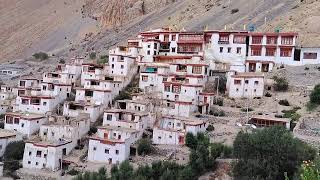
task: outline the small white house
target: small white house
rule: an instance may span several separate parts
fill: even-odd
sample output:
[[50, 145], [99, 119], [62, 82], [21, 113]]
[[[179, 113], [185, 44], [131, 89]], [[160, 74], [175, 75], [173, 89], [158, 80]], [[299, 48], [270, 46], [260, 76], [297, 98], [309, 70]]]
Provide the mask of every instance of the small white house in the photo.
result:
[[22, 136], [18, 133], [14, 131], [4, 129], [0, 129], [0, 157], [2, 157], [5, 151], [8, 144], [15, 141], [19, 141], [22, 140]]
[[95, 122], [103, 113], [103, 106], [101, 105], [90, 103], [89, 103], [82, 101], [78, 102], [74, 102], [66, 101], [64, 104], [63, 110], [63, 114], [64, 116], [75, 117], [79, 116], [79, 115], [84, 113], [89, 114], [89, 115], [91, 122]]
[[130, 146], [140, 138], [143, 132], [130, 128], [126, 128], [110, 126], [104, 126], [98, 128], [98, 132], [94, 136], [90, 137], [89, 143], [88, 154], [88, 161], [112, 164], [118, 164], [128, 159], [130, 154]]
[[164, 116], [163, 118], [159, 119], [153, 130], [153, 143], [156, 144], [164, 144], [181, 145], [185, 144], [185, 138], [187, 133], [191, 133], [195, 135], [201, 132], [205, 132], [206, 129], [208, 125], [207, 120], [208, 119], [192, 118], [181, 117], [173, 116]]
[[41, 125], [47, 122], [47, 118], [43, 115], [39, 114], [35, 114], [18, 112], [9, 112], [5, 114], [5, 120], [4, 129], [17, 131], [18, 132], [28, 137], [29, 137], [39, 131]]
[[320, 47], [302, 47], [301, 49], [301, 53], [300, 57], [301, 65], [312, 64], [320, 64]]
[[227, 86], [228, 96], [232, 98], [247, 98], [262, 97], [264, 94], [264, 74], [260, 73], [257, 73], [250, 72], [246, 73], [237, 73], [233, 75], [231, 75], [228, 79]]

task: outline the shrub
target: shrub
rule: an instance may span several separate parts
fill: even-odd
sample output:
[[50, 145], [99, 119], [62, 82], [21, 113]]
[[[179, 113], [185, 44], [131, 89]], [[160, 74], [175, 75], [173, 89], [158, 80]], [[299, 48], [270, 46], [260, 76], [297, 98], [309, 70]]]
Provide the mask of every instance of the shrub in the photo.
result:
[[59, 62], [61, 64], [65, 64], [65, 60], [64, 59], [60, 59]]
[[18, 169], [20, 168], [20, 166], [19, 162], [23, 157], [24, 150], [25, 144], [23, 141], [15, 141], [8, 144], [5, 150], [3, 157], [5, 163], [4, 164], [4, 168], [6, 171], [13, 172]]
[[235, 13], [239, 12], [239, 9], [232, 9], [231, 12], [231, 14], [235, 14]]
[[274, 88], [276, 91], [287, 91], [289, 86], [289, 84], [286, 78], [284, 77], [280, 77], [274, 76], [273, 79], [275, 81]]
[[280, 99], [279, 104], [285, 106], [290, 106], [290, 104], [287, 99], [283, 99], [285, 100], [281, 100]]
[[78, 170], [72, 169], [70, 170], [66, 173], [72, 176], [78, 175], [80, 172]]
[[254, 131], [253, 133], [244, 132], [240, 132], [237, 136], [234, 142], [234, 155], [237, 161], [233, 168], [233, 174], [235, 179], [284, 179], [284, 172], [287, 172], [288, 177], [292, 179], [299, 169], [303, 160], [311, 160], [315, 158], [316, 153], [315, 149], [295, 138], [293, 136], [290, 131], [286, 130], [284, 127], [274, 126], [269, 128], [265, 128], [261, 130]]
[[137, 150], [139, 155], [146, 155], [151, 153], [152, 151], [152, 144], [150, 139], [144, 138], [142, 140], [141, 138], [138, 142], [138, 145]]
[[305, 67], [304, 70], [309, 70], [309, 67]]
[[88, 134], [90, 136], [96, 133], [97, 131], [97, 127], [91, 126], [89, 131]]
[[223, 106], [224, 102], [223, 103], [223, 98], [217, 98], [214, 100], [214, 104], [219, 106]]
[[93, 59], [91, 60], [96, 59], [96, 53], [95, 52], [91, 52], [89, 55], [90, 59]]
[[41, 60], [45, 60], [49, 58], [48, 54], [47, 54], [43, 52], [38, 52], [40, 53], [36, 53], [32, 55], [35, 59]]
[[206, 130], [210, 132], [215, 130], [214, 126], [210, 124], [207, 128]]
[[242, 113], [243, 112], [248, 112], [246, 111], [250, 112], [253, 111], [253, 108], [249, 108], [251, 107], [247, 108], [241, 108]]
[[272, 94], [270, 92], [266, 92], [265, 96], [268, 97], [272, 97]]
[[320, 84], [319, 84], [317, 85], [316, 85], [310, 95], [310, 102], [316, 104], [318, 104], [319, 106], [320, 102]]
[[109, 57], [108, 55], [101, 55], [98, 61], [98, 64], [104, 64], [108, 63]]
[[318, 105], [314, 103], [308, 102], [306, 106], [307, 110], [308, 111], [312, 111], [316, 109]]

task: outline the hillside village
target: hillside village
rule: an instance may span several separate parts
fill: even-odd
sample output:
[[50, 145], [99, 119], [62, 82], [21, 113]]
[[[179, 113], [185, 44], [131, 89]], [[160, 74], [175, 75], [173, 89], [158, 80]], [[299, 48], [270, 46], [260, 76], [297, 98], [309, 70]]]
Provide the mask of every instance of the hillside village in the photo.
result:
[[[109, 167], [128, 160], [137, 167], [142, 163], [150, 163], [154, 160], [173, 160], [183, 164], [188, 160], [189, 151], [185, 146], [187, 133], [206, 133], [210, 138], [210, 142], [217, 142], [232, 145], [234, 139], [239, 131], [256, 129], [279, 125], [293, 131], [295, 136], [315, 146], [320, 145], [318, 132], [310, 118], [317, 118], [314, 113], [308, 113], [305, 107], [308, 101], [308, 95], [315, 84], [298, 86], [289, 81], [289, 91], [277, 92], [277, 80], [286, 76], [281, 72], [294, 67], [308, 67], [305, 73], [311, 72], [320, 61], [320, 48], [297, 46], [298, 32], [259, 32], [226, 30], [216, 31], [207, 30], [199, 32], [177, 31], [166, 27], [142, 32], [138, 36], [127, 40], [127, 46], [118, 46], [109, 50], [107, 62], [99, 62], [80, 56], [76, 56], [43, 73], [41, 78], [30, 75], [21, 76], [23, 69], [3, 67], [0, 71], [3, 81], [0, 94], [0, 112], [3, 116], [4, 129], [0, 129], [1, 138], [0, 155], [2, 155], [10, 142], [23, 140], [25, 144], [21, 168], [16, 172], [22, 177], [37, 177], [56, 178], [61, 176], [61, 167], [74, 168], [80, 171], [93, 170], [103, 166]], [[147, 156], [139, 155], [137, 151], [139, 140], [149, 138], [156, 152]], [[301, 118], [283, 116], [293, 108]], [[10, 77], [15, 77], [17, 84], [12, 84]], [[289, 101], [287, 105], [281, 105], [284, 100]]]

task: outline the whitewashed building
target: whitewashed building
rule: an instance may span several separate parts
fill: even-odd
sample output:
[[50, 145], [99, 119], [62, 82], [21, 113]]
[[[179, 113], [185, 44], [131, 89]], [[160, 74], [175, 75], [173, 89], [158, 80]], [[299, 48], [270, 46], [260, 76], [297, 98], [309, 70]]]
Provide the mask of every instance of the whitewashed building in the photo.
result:
[[73, 102], [67, 101], [64, 103], [63, 110], [63, 115], [65, 116], [76, 117], [84, 113], [89, 114], [89, 115], [91, 122], [95, 122], [100, 116], [103, 112], [104, 107], [100, 104], [100, 105], [89, 103], [83, 101], [77, 102]]
[[300, 59], [301, 65], [312, 64], [320, 64], [320, 47], [301, 47]]
[[205, 132], [206, 129], [208, 125], [207, 119], [193, 118], [180, 117], [174, 116], [165, 116], [160, 119], [158, 119], [156, 124], [153, 130], [153, 143], [156, 144], [165, 144], [180, 145], [184, 145], [186, 136], [187, 133], [191, 133], [195, 135], [201, 132]]
[[227, 87], [227, 92], [229, 97], [236, 98], [247, 98], [262, 97], [264, 94], [264, 74], [260, 73], [248, 72], [246, 73], [236, 73], [232, 75], [228, 78]]
[[39, 136], [26, 142], [23, 158], [23, 167], [30, 169], [48, 169], [52, 171], [55, 171], [61, 168], [61, 164], [63, 160], [74, 148], [77, 144], [77, 141], [84, 136], [85, 136], [89, 129], [90, 125], [89, 117], [86, 115], [81, 115], [77, 118], [55, 117], [49, 117], [49, 122], [41, 126]]

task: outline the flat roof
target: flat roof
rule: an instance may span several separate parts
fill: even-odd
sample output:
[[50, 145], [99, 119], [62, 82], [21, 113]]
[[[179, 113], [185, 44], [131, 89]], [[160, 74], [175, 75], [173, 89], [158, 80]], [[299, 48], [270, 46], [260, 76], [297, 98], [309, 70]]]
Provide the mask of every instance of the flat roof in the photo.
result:
[[100, 129], [113, 130], [119, 131], [132, 133], [136, 132], [140, 132], [138, 130], [134, 129], [121, 127], [113, 126], [100, 126], [96, 128]]
[[148, 115], [148, 112], [146, 111], [139, 111], [124, 109], [110, 109], [103, 111], [106, 113], [125, 113], [132, 114], [140, 116]]
[[250, 118], [253, 119], [257, 119], [266, 120], [273, 121], [284, 122], [289, 123], [291, 120], [288, 118], [278, 118], [273, 116], [267, 115], [256, 115]]
[[30, 113], [16, 112], [8, 112], [4, 114], [7, 116], [16, 116], [21, 118], [22, 119], [38, 119], [45, 118], [45, 115], [39, 114]]
[[14, 131], [4, 129], [0, 129], [0, 139], [1, 139], [7, 138], [16, 137], [17, 133]]
[[264, 74], [263, 73], [251, 72], [240, 72], [242, 73], [238, 73], [234, 75], [232, 75], [232, 77], [237, 78], [241, 78], [245, 77], [252, 78], [258, 77], [259, 78], [263, 78], [264, 76]]
[[56, 147], [68, 144], [72, 142], [72, 140], [66, 139], [61, 139], [57, 141], [45, 141], [43, 140], [38, 136], [34, 137], [32, 137], [34, 138], [27, 141], [26, 142], [26, 143], [30, 143], [34, 145], [34, 146], [43, 147]]

